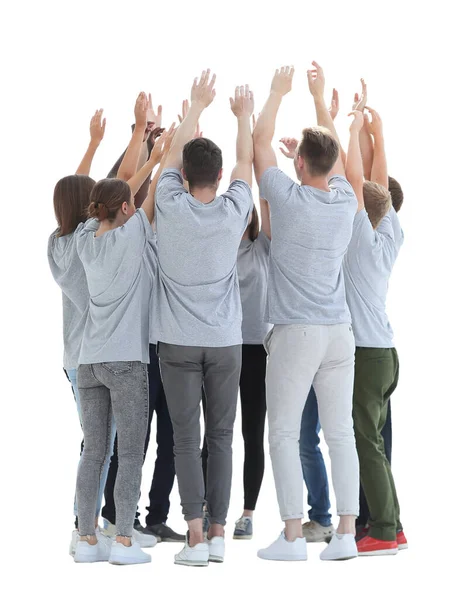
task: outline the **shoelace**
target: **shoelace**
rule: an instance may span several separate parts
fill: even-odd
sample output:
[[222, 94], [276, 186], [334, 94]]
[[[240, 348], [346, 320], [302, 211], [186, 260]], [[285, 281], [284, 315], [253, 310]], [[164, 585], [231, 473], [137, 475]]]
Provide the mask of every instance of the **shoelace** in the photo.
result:
[[249, 521], [249, 519], [245, 517], [243, 517], [236, 522], [236, 529], [240, 530], [241, 531], [246, 531]]

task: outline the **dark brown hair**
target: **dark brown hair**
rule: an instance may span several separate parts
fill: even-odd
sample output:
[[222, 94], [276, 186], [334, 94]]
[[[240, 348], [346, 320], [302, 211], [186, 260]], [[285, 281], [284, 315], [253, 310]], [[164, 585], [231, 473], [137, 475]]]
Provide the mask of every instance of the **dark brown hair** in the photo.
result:
[[104, 179], [95, 184], [90, 197], [90, 204], [88, 208], [88, 217], [95, 218], [101, 221], [106, 219], [112, 223], [115, 219], [118, 212], [124, 202], [131, 203], [131, 188], [125, 181], [118, 179]]
[[259, 232], [259, 219], [257, 210], [255, 204], [253, 207], [251, 220], [248, 226], [248, 230], [249, 238], [251, 241], [255, 241], [257, 239]]
[[95, 181], [89, 177], [84, 175], [72, 175], [60, 179], [55, 186], [53, 199], [54, 203], [54, 210], [59, 229], [58, 234], [59, 237], [73, 233], [79, 224], [85, 222], [87, 218], [87, 210], [90, 200], [90, 193], [95, 185]]
[[307, 164], [309, 173], [313, 176], [323, 176], [328, 174], [334, 165], [339, 155], [339, 145], [337, 141], [329, 130], [323, 127], [312, 127], [303, 129], [302, 140], [298, 149], [298, 154], [304, 159]]
[[395, 211], [398, 213], [402, 206], [404, 198], [403, 191], [400, 185], [397, 180], [392, 177], [388, 177], [388, 188], [391, 195], [392, 203]]
[[215, 185], [218, 179], [220, 170], [222, 169], [222, 153], [219, 147], [213, 142], [206, 138], [196, 138], [187, 143], [184, 147], [183, 152], [183, 168], [190, 188], [197, 187], [206, 187]]
[[382, 220], [389, 211], [391, 206], [391, 196], [389, 191], [381, 185], [377, 183], [369, 181], [365, 181], [363, 185], [364, 204], [370, 221], [374, 229], [379, 225]]

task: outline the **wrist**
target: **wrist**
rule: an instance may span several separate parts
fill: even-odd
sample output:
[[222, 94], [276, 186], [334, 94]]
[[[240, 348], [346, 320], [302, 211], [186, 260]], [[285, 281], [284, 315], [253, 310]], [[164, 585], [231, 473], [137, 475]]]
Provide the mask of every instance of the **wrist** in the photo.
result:
[[89, 148], [97, 150], [96, 149], [99, 147], [101, 140], [96, 140], [92, 138], [90, 141], [89, 146]]
[[325, 104], [324, 97], [323, 93], [315, 93], [317, 94], [313, 94], [314, 102], [316, 106], [321, 106], [325, 107], [326, 106]]
[[279, 99], [280, 102], [285, 94], [277, 91], [278, 90], [271, 89], [270, 93], [270, 97], [272, 97], [278, 99]]
[[139, 133], [142, 137], [144, 134], [147, 126], [147, 122], [141, 123], [137, 123], [136, 121], [134, 128], [134, 134]]

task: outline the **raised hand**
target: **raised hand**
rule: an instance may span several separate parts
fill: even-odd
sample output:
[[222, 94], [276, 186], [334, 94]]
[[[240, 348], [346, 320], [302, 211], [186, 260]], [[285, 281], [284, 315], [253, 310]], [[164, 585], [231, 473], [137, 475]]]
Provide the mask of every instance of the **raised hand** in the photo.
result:
[[191, 102], [194, 104], [199, 104], [203, 108], [207, 108], [212, 102], [216, 93], [214, 87], [217, 75], [213, 74], [210, 81], [210, 69], [203, 71], [199, 81], [195, 77], [191, 92]]
[[148, 94], [147, 123], [153, 123], [152, 131], [157, 128], [161, 128], [162, 122], [162, 105], [158, 105], [157, 112], [156, 114], [154, 111], [151, 94]]
[[354, 117], [352, 122], [350, 126], [350, 132], [353, 133], [359, 133], [363, 126], [364, 121], [364, 117], [362, 112], [358, 110], [355, 110], [348, 114], [350, 115], [347, 116], [352, 116]]
[[165, 130], [164, 128], [160, 127], [158, 128], [154, 128], [151, 132], [150, 136], [152, 144], [155, 144], [157, 139], [162, 135]]
[[333, 121], [334, 121], [339, 111], [339, 96], [338, 91], [334, 88], [333, 90], [331, 102], [330, 106], [328, 110], [330, 114]]
[[171, 144], [175, 131], [175, 123], [172, 124], [168, 131], [164, 131], [160, 137], [156, 141], [150, 156], [150, 160], [156, 164], [161, 162], [163, 158], [168, 152], [170, 148]]
[[372, 118], [370, 122], [367, 116], [368, 125], [370, 133], [375, 137], [383, 135], [383, 124], [380, 115], [373, 109], [367, 106], [366, 105], [366, 109], [370, 114]]
[[90, 122], [90, 133], [91, 141], [95, 144], [99, 145], [102, 140], [104, 136], [106, 124], [106, 118], [102, 119], [103, 109], [97, 110], [96, 111]]
[[309, 88], [310, 92], [314, 98], [323, 98], [325, 85], [325, 80], [324, 73], [322, 68], [317, 62], [313, 61], [312, 64], [315, 68], [307, 71], [307, 75]]
[[363, 112], [366, 106], [367, 102], [367, 85], [364, 80], [364, 79], [361, 78], [361, 84], [362, 88], [361, 95], [357, 93], [355, 93], [353, 106], [352, 105], [352, 110], [358, 110], [362, 112]]
[[294, 159], [298, 145], [298, 139], [294, 138], [285, 137], [278, 140], [285, 146], [286, 150], [280, 146], [280, 150], [287, 158]]
[[294, 68], [289, 66], [285, 66], [280, 69], [276, 69], [275, 74], [272, 81], [271, 87], [271, 91], [281, 96], [283, 96], [290, 92], [292, 88], [292, 83], [294, 72]]
[[148, 101], [146, 94], [143, 92], [141, 92], [138, 97], [136, 101], [134, 112], [135, 116], [135, 122], [137, 128], [146, 129], [147, 125], [147, 121]]
[[248, 85], [243, 86], [237, 86], [235, 90], [235, 97], [230, 99], [230, 103], [231, 109], [234, 114], [237, 118], [244, 117], [250, 118], [252, 116], [254, 108], [254, 96]]

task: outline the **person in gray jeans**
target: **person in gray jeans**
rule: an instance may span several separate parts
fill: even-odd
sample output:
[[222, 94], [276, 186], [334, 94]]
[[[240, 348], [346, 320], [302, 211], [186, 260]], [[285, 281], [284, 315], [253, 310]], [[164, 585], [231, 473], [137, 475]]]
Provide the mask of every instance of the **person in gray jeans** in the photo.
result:
[[[191, 96], [192, 105], [177, 131], [156, 191], [156, 224], [158, 240], [158, 276], [152, 313], [152, 328], [156, 335], [163, 382], [174, 431], [175, 464], [184, 516], [190, 529], [183, 550], [175, 556], [175, 563], [191, 566], [206, 566], [209, 560], [222, 562], [224, 558], [224, 528], [230, 497], [232, 470], [232, 440], [241, 367], [242, 317], [236, 262], [241, 238], [247, 226], [253, 205], [251, 189], [253, 152], [250, 119], [253, 108], [253, 98], [247, 87], [236, 90], [235, 99], [231, 99], [232, 109], [238, 120], [237, 162], [227, 193], [217, 196], [217, 190], [222, 173], [222, 152], [212, 141], [202, 138], [192, 139], [201, 113], [213, 101], [215, 76], [210, 81], [209, 70], [193, 86]], [[206, 396], [206, 437], [208, 446], [207, 501], [211, 524], [208, 533], [208, 543], [204, 537], [202, 520], [205, 495], [200, 444], [200, 391], [203, 384]], [[190, 192], [183, 185], [182, 167]]]
[[[149, 562], [152, 558], [142, 551], [138, 543], [132, 539], [134, 517], [139, 496], [148, 416], [148, 378], [147, 374], [149, 331], [149, 305], [156, 266], [156, 240], [151, 224], [154, 212], [153, 187], [140, 210], [136, 211], [131, 186], [115, 178], [97, 182], [91, 194], [91, 203], [88, 210], [90, 218], [77, 233], [77, 251], [86, 273], [90, 300], [89, 310], [80, 353], [78, 377], [82, 418], [85, 435], [85, 450], [79, 469], [77, 481], [77, 499], [79, 507], [79, 539], [74, 556], [75, 562], [91, 562], [107, 560], [114, 564], [129, 564]], [[109, 544], [105, 536], [96, 536], [94, 527], [95, 504], [102, 467], [108, 457], [107, 448], [112, 413], [117, 426], [119, 465], [115, 493], [117, 536], [115, 542]], [[146, 97], [136, 103], [136, 127], [127, 153], [136, 148], [138, 153], [146, 124]], [[161, 158], [165, 135], [154, 148], [149, 160], [139, 172], [137, 177], [145, 179]]]

